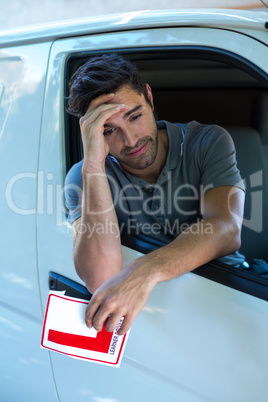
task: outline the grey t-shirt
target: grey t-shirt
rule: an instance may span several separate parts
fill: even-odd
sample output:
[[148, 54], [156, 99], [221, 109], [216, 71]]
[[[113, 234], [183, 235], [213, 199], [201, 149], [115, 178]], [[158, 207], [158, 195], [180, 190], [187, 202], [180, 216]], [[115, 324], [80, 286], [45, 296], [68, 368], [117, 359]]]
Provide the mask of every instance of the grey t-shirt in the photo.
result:
[[[234, 144], [229, 134], [222, 128], [218, 126], [200, 124], [194, 121], [186, 124], [174, 124], [160, 120], [157, 124], [158, 129], [167, 129], [169, 144], [169, 149], [166, 162], [154, 186], [143, 180], [126, 172], [121, 166], [116, 159], [109, 155], [106, 159], [106, 172], [109, 182], [114, 206], [118, 219], [120, 231], [135, 237], [137, 239], [147, 237], [166, 244], [173, 240], [184, 230], [194, 223], [202, 220], [200, 209], [200, 199], [207, 190], [219, 186], [229, 185], [238, 187], [244, 190], [244, 185], [237, 167]], [[69, 219], [71, 223], [81, 216], [81, 196], [82, 192], [81, 161], [72, 167], [66, 178], [66, 203], [69, 213]], [[245, 258], [238, 253], [220, 260], [233, 265], [242, 263]], [[203, 229], [209, 231], [209, 226]]]

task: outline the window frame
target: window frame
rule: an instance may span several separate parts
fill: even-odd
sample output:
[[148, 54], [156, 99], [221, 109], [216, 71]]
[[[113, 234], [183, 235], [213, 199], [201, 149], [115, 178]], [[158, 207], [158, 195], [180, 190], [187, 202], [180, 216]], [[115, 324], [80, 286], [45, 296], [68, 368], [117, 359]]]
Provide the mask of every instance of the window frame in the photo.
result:
[[[256, 79], [264, 88], [268, 89], [268, 74], [250, 61], [238, 55], [228, 51], [213, 47], [195, 46], [161, 46], [157, 47], [147, 47], [92, 51], [78, 52], [69, 54], [66, 58], [64, 76], [65, 120], [65, 138], [66, 160], [66, 174], [72, 165], [82, 159], [82, 147], [81, 138], [71, 134], [78, 132], [78, 119], [68, 114], [66, 110], [68, 102], [68, 80], [74, 71], [70, 72], [74, 60], [83, 60], [84, 63], [88, 58], [98, 56], [104, 54], [117, 53], [133, 61], [154, 59], [158, 59], [164, 55], [170, 58], [207, 60], [221, 62], [225, 64], [229, 64], [242, 70]], [[192, 271], [193, 273], [210, 280], [264, 300], [268, 301], [268, 279], [264, 278], [249, 271], [236, 268], [215, 260], [199, 267]], [[134, 237], [127, 236], [123, 233], [121, 237], [121, 241], [122, 245], [145, 254], [165, 245], [146, 237], [142, 240], [137, 241]]]

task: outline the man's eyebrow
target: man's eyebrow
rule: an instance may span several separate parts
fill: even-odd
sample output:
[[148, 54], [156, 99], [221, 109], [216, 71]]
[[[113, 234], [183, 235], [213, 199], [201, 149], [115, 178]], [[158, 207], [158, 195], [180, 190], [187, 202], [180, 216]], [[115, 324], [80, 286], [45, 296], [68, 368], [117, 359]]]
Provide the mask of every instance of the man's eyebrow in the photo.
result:
[[130, 115], [138, 110], [143, 106], [141, 105], [137, 105], [137, 106], [130, 110], [126, 112], [123, 116], [124, 119], [127, 119]]

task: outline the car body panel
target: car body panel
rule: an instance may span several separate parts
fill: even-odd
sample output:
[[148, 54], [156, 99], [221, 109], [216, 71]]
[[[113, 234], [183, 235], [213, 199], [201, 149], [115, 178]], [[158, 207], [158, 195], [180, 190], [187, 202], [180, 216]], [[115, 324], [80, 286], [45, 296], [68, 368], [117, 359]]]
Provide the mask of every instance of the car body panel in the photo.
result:
[[[23, 307], [14, 309], [8, 304], [0, 303], [0, 342], [1, 346], [0, 351], [0, 400], [4, 402], [27, 401], [34, 401], [47, 402], [45, 401], [57, 402], [58, 398], [56, 390], [48, 352], [40, 349], [40, 331], [42, 327], [42, 320], [41, 315], [37, 318], [25, 313]], [[33, 299], [32, 303], [38, 306], [38, 302]]]
[[[266, 337], [268, 326], [268, 303], [262, 300], [189, 273], [180, 278], [159, 285], [153, 290], [145, 307], [133, 324], [121, 366], [119, 370], [71, 359], [61, 354], [50, 353], [60, 400], [71, 401], [78, 397], [80, 401], [92, 400], [143, 401], [153, 399], [160, 402], [164, 397], [171, 401], [233, 400], [240, 401], [250, 401], [254, 398], [264, 402], [268, 391], [267, 374], [268, 350], [266, 344]], [[243, 34], [220, 29], [189, 28], [150, 29], [88, 36], [56, 41], [53, 45], [48, 73], [40, 149], [39, 170], [44, 176], [44, 200], [49, 190], [53, 195], [53, 205], [49, 207], [51, 212], [38, 215], [38, 247], [40, 287], [43, 312], [46, 305], [48, 290], [47, 276], [50, 270], [82, 283], [75, 272], [72, 260], [72, 232], [66, 220], [63, 197], [65, 155], [63, 113], [63, 92], [64, 88], [63, 73], [67, 57], [71, 54], [119, 49], [141, 49], [174, 46], [202, 47], [229, 52], [254, 63], [261, 69], [267, 72], [268, 60], [262, 44]], [[139, 257], [140, 253], [123, 247], [125, 266], [131, 259]]]
[[[1, 220], [4, 231], [1, 240], [1, 288], [0, 301], [7, 302], [15, 308], [19, 307], [35, 317], [40, 317], [39, 294], [37, 277], [36, 230], [37, 169], [38, 161], [40, 128], [46, 76], [46, 67], [50, 46], [47, 44], [8, 49], [0, 52], [0, 80], [3, 84], [3, 93], [1, 101], [0, 146], [0, 167], [1, 175], [0, 188], [3, 202], [1, 204]], [[33, 304], [33, 297], [38, 302]]]
[[259, 13], [247, 11], [224, 9], [194, 9], [174, 10], [143, 10], [127, 13], [102, 16], [95, 16], [90, 19], [70, 20], [36, 26], [25, 27], [1, 32], [0, 42], [0, 46], [10, 46], [19, 44], [49, 41], [53, 41], [62, 38], [81, 36], [93, 34], [140, 29], [168, 27], [179, 26], [204, 27], [235, 30], [247, 30], [251, 32], [254, 37], [254, 30], [264, 32], [263, 39], [265, 40], [266, 34], [265, 25], [268, 19], [266, 12]]
[[40, 350], [40, 331], [42, 327], [42, 318], [40, 305], [36, 245], [36, 227], [37, 173], [41, 119], [46, 77], [46, 68], [50, 48], [50, 44], [43, 44], [0, 50], [0, 81], [2, 85], [0, 120], [0, 164], [1, 178], [0, 182], [1, 204], [1, 219], [0, 294], [0, 342], [1, 346], [0, 357], [0, 401], [11, 401], [22, 400], [20, 395], [26, 395], [33, 400], [46, 401], [56, 401], [57, 397], [48, 353]]

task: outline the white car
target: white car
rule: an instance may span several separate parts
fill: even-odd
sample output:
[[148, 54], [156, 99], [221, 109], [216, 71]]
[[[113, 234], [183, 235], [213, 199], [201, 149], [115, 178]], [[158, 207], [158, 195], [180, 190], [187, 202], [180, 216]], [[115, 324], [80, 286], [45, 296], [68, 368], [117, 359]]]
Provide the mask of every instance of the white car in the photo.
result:
[[[268, 281], [266, 277], [214, 261], [174, 280], [156, 286], [143, 310], [133, 324], [121, 364], [119, 369], [73, 359], [63, 354], [40, 348], [43, 321], [49, 290], [67, 290], [67, 295], [87, 298], [87, 292], [75, 271], [72, 258], [72, 231], [67, 222], [64, 204], [64, 179], [69, 168], [82, 157], [77, 120], [65, 112], [69, 78], [76, 69], [89, 58], [96, 55], [115, 52], [135, 61], [144, 78], [152, 87], [158, 118], [176, 122], [198, 121], [227, 127], [236, 144], [238, 164], [247, 187], [241, 251], [249, 261], [253, 258], [268, 260], [267, 160], [268, 156], [268, 14], [242, 11], [198, 10], [145, 11], [19, 30], [0, 34], [0, 183], [1, 243], [0, 262], [0, 402], [59, 401], [64, 402], [205, 401], [266, 402], [268, 393]], [[141, 245], [126, 237], [123, 241], [124, 264], [158, 246], [145, 238]]]

